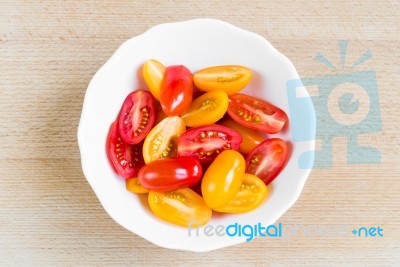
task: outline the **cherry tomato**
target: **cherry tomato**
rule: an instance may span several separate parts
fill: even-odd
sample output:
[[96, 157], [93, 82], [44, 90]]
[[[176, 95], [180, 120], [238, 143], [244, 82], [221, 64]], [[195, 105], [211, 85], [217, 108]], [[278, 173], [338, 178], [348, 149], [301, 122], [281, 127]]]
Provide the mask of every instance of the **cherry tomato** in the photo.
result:
[[131, 192], [134, 193], [140, 194], [144, 194], [149, 192], [149, 190], [143, 187], [139, 182], [138, 178], [134, 177], [136, 178], [131, 178], [126, 180], [126, 189]]
[[153, 128], [149, 133], [145, 139], [143, 147], [143, 153], [144, 161], [148, 163], [154, 160], [163, 158], [172, 157], [176, 157], [178, 138], [185, 130], [185, 125], [183, 121], [180, 117], [175, 116], [173, 117], [168, 117], [164, 119]]
[[134, 177], [138, 174], [139, 170], [144, 164], [144, 160], [141, 152], [142, 150], [143, 142], [135, 145], [130, 145], [124, 142], [121, 137], [118, 130], [118, 121], [115, 121], [111, 126], [108, 136], [107, 145], [107, 153], [111, 162], [115, 169], [117, 173], [126, 179]]
[[211, 217], [212, 213], [211, 209], [207, 207], [202, 197], [189, 188], [184, 188], [169, 192], [162, 192], [150, 191], [148, 197], [148, 201], [151, 211], [158, 217], [169, 222], [186, 227], [190, 226], [195, 227], [207, 224]]
[[231, 118], [240, 124], [253, 129], [268, 133], [273, 134], [281, 131], [288, 119], [284, 111], [263, 100], [243, 94], [235, 94], [230, 96], [230, 102], [228, 112]]
[[224, 116], [228, 108], [229, 101], [228, 100], [228, 96], [225, 92], [221, 91], [212, 91], [204, 94], [194, 100], [189, 108], [182, 116], [182, 118], [187, 126], [191, 127], [195, 127], [207, 125], [215, 123]]
[[208, 207], [213, 209], [221, 207], [225, 205], [234, 198], [237, 193], [238, 192], [243, 181], [243, 177], [245, 172], [245, 161], [243, 157], [239, 152], [232, 150], [227, 150], [220, 153], [206, 171], [202, 180], [201, 188], [202, 190], [202, 195]]
[[139, 171], [138, 178], [141, 185], [150, 190], [162, 192], [171, 191], [181, 188], [189, 187], [197, 183], [202, 178], [202, 168], [199, 161], [190, 157], [183, 157], [181, 158], [176, 158], [156, 160], [146, 165]]
[[263, 202], [266, 197], [268, 189], [264, 182], [261, 179], [254, 175], [248, 174], [244, 174], [243, 181], [239, 190], [233, 199], [228, 202], [228, 204], [218, 208], [214, 209], [219, 212], [232, 213], [242, 213], [247, 212], [253, 210], [259, 206]]
[[178, 157], [189, 156], [194, 157], [203, 163], [211, 161], [216, 158], [218, 154], [225, 150], [238, 150], [242, 139], [241, 135], [236, 131], [220, 125], [210, 125], [190, 129], [181, 135], [178, 141]]
[[123, 104], [119, 117], [119, 132], [122, 138], [126, 143], [131, 144], [136, 144], [142, 141], [146, 136], [153, 126], [155, 119], [155, 104], [154, 97], [147, 91], [142, 90], [138, 90], [131, 93], [127, 96]]
[[251, 151], [246, 158], [247, 173], [253, 174], [263, 180], [266, 185], [272, 182], [281, 171], [285, 164], [288, 157], [288, 147], [285, 141], [281, 139], [277, 138], [272, 138], [264, 141]]
[[160, 100], [161, 88], [162, 83], [165, 73], [166, 68], [159, 62], [157, 60], [151, 59], [145, 62], [143, 66], [142, 71], [143, 77], [147, 86], [154, 97], [158, 100]]
[[194, 74], [193, 79], [196, 86], [199, 90], [206, 91], [222, 90], [223, 91], [230, 95], [235, 93], [243, 89], [251, 81], [252, 73], [250, 69], [246, 67], [237, 65], [228, 65], [226, 66], [218, 66], [206, 68], [199, 71]]
[[193, 87], [192, 74], [185, 66], [180, 65], [178, 66], [171, 66], [167, 67], [161, 89], [160, 101], [163, 111], [169, 116], [175, 116], [183, 114], [190, 106], [192, 101], [193, 95]]
[[240, 152], [245, 155], [247, 154], [265, 139], [264, 135], [260, 132], [256, 130], [248, 128], [230, 119], [228, 119], [223, 121], [221, 125], [228, 127], [239, 132], [241, 135], [243, 139], [241, 145], [240, 143], [239, 152]]

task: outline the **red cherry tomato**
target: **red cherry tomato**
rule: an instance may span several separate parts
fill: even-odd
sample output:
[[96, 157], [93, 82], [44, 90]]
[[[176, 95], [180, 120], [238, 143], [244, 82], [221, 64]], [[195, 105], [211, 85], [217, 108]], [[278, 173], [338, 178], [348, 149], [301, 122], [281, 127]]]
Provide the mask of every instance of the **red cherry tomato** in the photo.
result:
[[144, 188], [155, 191], [161, 192], [172, 191], [181, 188], [193, 186], [202, 178], [202, 169], [199, 161], [190, 157], [183, 157], [181, 158], [173, 158], [156, 160], [144, 166], [139, 172], [138, 176], [139, 182]]
[[224, 126], [218, 125], [211, 125], [207, 126], [203, 126], [190, 129], [181, 135], [178, 140], [178, 157], [189, 156], [194, 157], [203, 163], [212, 161], [216, 158], [218, 154], [225, 150], [238, 150], [241, 142], [242, 142], [242, 136], [236, 131]]
[[154, 98], [151, 93], [143, 90], [139, 90], [131, 93], [127, 96], [123, 104], [119, 117], [119, 131], [122, 138], [126, 143], [131, 144], [136, 144], [142, 141], [146, 136], [153, 126], [156, 117], [155, 110], [155, 102]]
[[163, 110], [168, 116], [175, 116], [183, 114], [187, 110], [191, 104], [193, 96], [193, 88], [192, 73], [185, 67], [181, 65], [177, 66], [171, 66], [167, 67], [162, 85], [161, 90], [160, 102]]
[[136, 177], [141, 167], [145, 164], [143, 159], [142, 150], [143, 142], [133, 145], [128, 144], [123, 141], [119, 133], [118, 128], [118, 121], [115, 121], [111, 126], [108, 136], [107, 145], [107, 153], [111, 162], [115, 169], [117, 173], [126, 179]]
[[230, 103], [227, 111], [231, 118], [237, 122], [247, 127], [268, 133], [273, 134], [281, 131], [288, 119], [284, 111], [263, 100], [243, 94], [236, 93], [230, 96]]
[[246, 173], [252, 174], [258, 177], [263, 180], [266, 185], [272, 182], [282, 170], [287, 160], [288, 156], [288, 147], [285, 141], [281, 139], [276, 138], [266, 140], [261, 143], [250, 152], [246, 159]]

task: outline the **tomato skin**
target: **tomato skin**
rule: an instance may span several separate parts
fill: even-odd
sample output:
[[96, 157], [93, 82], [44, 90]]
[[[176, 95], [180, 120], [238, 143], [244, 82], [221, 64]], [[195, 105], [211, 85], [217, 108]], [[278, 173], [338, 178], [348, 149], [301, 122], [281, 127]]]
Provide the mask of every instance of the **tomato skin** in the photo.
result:
[[126, 97], [121, 109], [119, 116], [119, 132], [122, 138], [126, 143], [131, 144], [136, 144], [142, 141], [146, 136], [153, 126], [155, 119], [155, 104], [154, 97], [147, 91], [142, 90], [138, 90], [131, 93]]
[[161, 89], [160, 101], [163, 111], [169, 116], [177, 116], [183, 114], [190, 106], [192, 101], [193, 95], [193, 86], [192, 75], [190, 71], [185, 67], [181, 65], [176, 66], [170, 66], [166, 68], [166, 70]]
[[255, 175], [264, 181], [265, 184], [267, 185], [273, 181], [282, 170], [287, 160], [288, 156], [288, 147], [287, 143], [283, 140], [278, 138], [273, 138], [264, 141], [251, 151], [246, 158], [246, 173]]
[[213, 91], [204, 94], [194, 100], [188, 110], [182, 115], [182, 119], [184, 120], [186, 125], [190, 127], [197, 127], [211, 124], [215, 123], [223, 117], [226, 112], [228, 108], [229, 101], [228, 100], [228, 95], [223, 91]]
[[126, 189], [131, 192], [133, 193], [140, 194], [145, 194], [149, 192], [149, 190], [143, 187], [139, 182], [138, 178], [136, 177], [134, 178], [130, 178], [126, 180]]
[[242, 213], [247, 212], [253, 210], [262, 204], [267, 195], [268, 190], [266, 185], [261, 179], [254, 175], [249, 174], [245, 173], [243, 179], [243, 181], [239, 190], [233, 199], [229, 201], [226, 205], [214, 209], [219, 212], [230, 213]]
[[238, 150], [242, 139], [241, 135], [236, 131], [220, 125], [210, 125], [193, 128], [188, 130], [181, 135], [178, 140], [178, 157], [190, 156], [196, 158], [202, 163], [206, 163], [215, 159], [218, 155], [220, 153], [225, 150]]
[[228, 127], [239, 132], [243, 138], [242, 142], [240, 145], [239, 150], [242, 154], [246, 155], [259, 144], [263, 141], [265, 140], [265, 138], [263, 134], [257, 130], [251, 129], [240, 124], [231, 119], [228, 119], [223, 121], [221, 125]]
[[202, 168], [199, 161], [190, 157], [184, 157], [180, 158], [162, 159], [153, 161], [139, 170], [138, 177], [139, 181], [142, 186], [150, 190], [161, 192], [172, 191], [181, 188], [193, 186], [202, 178]]
[[243, 94], [236, 93], [230, 96], [230, 101], [229, 106], [227, 111], [231, 118], [240, 124], [250, 128], [261, 131], [267, 133], [272, 134], [280, 132], [286, 123], [288, 118], [284, 111], [263, 100], [250, 96]]
[[166, 68], [163, 65], [163, 64], [153, 59], [151, 59], [146, 61], [143, 65], [142, 72], [144, 80], [147, 86], [152, 94], [155, 98], [155, 99], [160, 100], [161, 88], [162, 82], [165, 75]]
[[122, 139], [119, 133], [118, 128], [118, 120], [113, 122], [110, 128], [108, 136], [107, 143], [106, 147], [108, 156], [116, 172], [121, 176], [126, 179], [134, 177], [138, 174], [139, 170], [144, 164], [144, 160], [141, 152], [142, 150], [143, 143], [132, 145], [125, 143]]
[[207, 207], [202, 197], [189, 188], [184, 188], [173, 191], [167, 192], [162, 192], [150, 191], [148, 197], [149, 206], [153, 213], [159, 218], [174, 224], [186, 227], [195, 227], [207, 224], [211, 218], [212, 213], [211, 209]]
[[245, 161], [243, 157], [239, 152], [232, 150], [226, 150], [219, 154], [207, 170], [204, 175], [201, 186], [202, 191], [202, 195], [208, 207], [214, 209], [225, 205], [234, 198], [237, 193], [238, 192], [243, 181], [243, 177], [245, 172]]
[[143, 155], [145, 163], [148, 163], [154, 160], [158, 159], [171, 157], [175, 157], [177, 153], [177, 149], [178, 139], [180, 135], [184, 132], [186, 128], [183, 121], [180, 117], [174, 116], [172, 117], [166, 117], [151, 130], [147, 136], [144, 141], [143, 148]]
[[250, 81], [252, 77], [252, 73], [250, 69], [246, 67], [237, 65], [227, 65], [225, 66], [216, 66], [203, 69], [195, 73], [193, 77], [193, 80], [197, 88], [200, 90], [210, 92], [208, 91], [220, 90], [224, 91], [230, 95], [235, 93], [243, 89]]

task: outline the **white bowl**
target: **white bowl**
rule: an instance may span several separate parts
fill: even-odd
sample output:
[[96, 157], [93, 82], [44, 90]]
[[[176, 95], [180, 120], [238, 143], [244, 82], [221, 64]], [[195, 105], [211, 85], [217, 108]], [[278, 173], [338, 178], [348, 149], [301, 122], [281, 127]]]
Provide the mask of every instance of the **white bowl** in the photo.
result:
[[[170, 224], [159, 219], [152, 214], [147, 205], [147, 197], [131, 194], [126, 190], [124, 181], [115, 174], [108, 160], [105, 148], [106, 138], [110, 125], [115, 119], [126, 96], [133, 90], [146, 87], [141, 76], [141, 66], [147, 59], [154, 58], [167, 65], [182, 64], [194, 71], [210, 66], [232, 64], [248, 66], [253, 70], [253, 79], [243, 93], [262, 98], [285, 110], [290, 118], [286, 84], [288, 80], [300, 79], [292, 63], [261, 36], [241, 29], [222, 21], [210, 19], [197, 19], [181, 22], [164, 24], [153, 27], [146, 32], [125, 42], [94, 76], [89, 85], [86, 93], [78, 131], [78, 138], [84, 175], [107, 212], [117, 223], [134, 233], [161, 247], [193, 251], [207, 251], [245, 242], [247, 237], [207, 236], [201, 230], [198, 237], [193, 230], [190, 237], [188, 229]], [[292, 154], [285, 168], [270, 186], [269, 197], [262, 205], [252, 212], [236, 215], [218, 215], [213, 217], [209, 224], [214, 226], [221, 225], [227, 226], [233, 223], [253, 225], [259, 223], [266, 225], [272, 224], [292, 206], [299, 196], [311, 169], [299, 169], [298, 158], [305, 152], [314, 150], [314, 141], [294, 142], [290, 126], [283, 132], [272, 136], [282, 137], [292, 143]], [[312, 107], [304, 111], [304, 118], [315, 122], [314, 108]], [[302, 86], [298, 93], [303, 96], [309, 96]], [[315, 137], [315, 126], [308, 130]]]

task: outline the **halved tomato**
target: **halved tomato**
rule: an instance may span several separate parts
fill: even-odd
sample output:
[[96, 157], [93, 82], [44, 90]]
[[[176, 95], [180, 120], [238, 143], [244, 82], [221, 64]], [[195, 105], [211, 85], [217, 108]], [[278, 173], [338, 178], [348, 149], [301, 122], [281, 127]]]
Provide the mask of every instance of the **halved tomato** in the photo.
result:
[[140, 169], [145, 163], [142, 154], [142, 150], [143, 142], [133, 145], [128, 144], [123, 141], [119, 133], [118, 128], [118, 121], [115, 121], [111, 126], [109, 131], [107, 143], [107, 153], [112, 164], [117, 173], [126, 179], [131, 178], [137, 176]]
[[136, 177], [134, 178], [130, 178], [126, 180], [126, 189], [131, 192], [133, 193], [140, 194], [144, 194], [149, 192], [149, 190], [143, 187], [139, 182], [138, 178]]
[[157, 100], [160, 100], [161, 88], [162, 82], [165, 74], [166, 68], [161, 63], [156, 60], [152, 59], [150, 59], [145, 62], [142, 69], [143, 78], [144, 78], [146, 84], [150, 91]]
[[281, 131], [288, 119], [284, 111], [263, 100], [250, 96], [243, 94], [236, 93], [230, 96], [230, 102], [228, 110], [228, 113], [232, 119], [241, 124], [247, 127], [268, 133], [273, 134]]
[[218, 125], [211, 125], [207, 126], [203, 126], [190, 129], [181, 135], [178, 141], [178, 157], [189, 156], [194, 157], [203, 163], [211, 161], [216, 158], [218, 154], [225, 150], [238, 150], [242, 139], [241, 135], [236, 131], [224, 126]]
[[264, 141], [251, 151], [246, 158], [246, 173], [255, 175], [264, 181], [265, 184], [267, 185], [273, 181], [283, 168], [287, 160], [288, 156], [288, 147], [287, 143], [283, 140], [278, 138], [272, 138]]
[[155, 119], [155, 103], [154, 98], [150, 92], [142, 90], [138, 90], [129, 94], [126, 98], [121, 109], [119, 116], [119, 131], [122, 138], [126, 143], [131, 144], [136, 144], [142, 141], [146, 136], [153, 126]]
[[144, 161], [148, 163], [154, 160], [164, 158], [171, 157], [175, 157], [177, 151], [178, 137], [184, 132], [186, 128], [183, 121], [180, 117], [175, 116], [171, 117], [167, 117], [155, 126], [149, 133], [146, 138], [144, 142], [143, 149], [143, 153]]
[[250, 69], [246, 67], [237, 65], [227, 65], [225, 66], [216, 66], [203, 69], [195, 73], [193, 77], [193, 81], [198, 89], [204, 91], [209, 91], [220, 90], [225, 91], [228, 95], [233, 94], [241, 90], [251, 81], [252, 73]]
[[254, 175], [248, 174], [244, 174], [243, 181], [239, 190], [233, 199], [229, 201], [226, 205], [213, 209], [219, 212], [232, 213], [242, 213], [247, 212], [253, 210], [259, 206], [263, 202], [266, 197], [268, 189], [264, 182], [261, 179]]
[[202, 168], [199, 161], [191, 157], [183, 157], [179, 158], [162, 159], [153, 161], [141, 168], [138, 175], [139, 182], [144, 187], [150, 190], [161, 192], [172, 191], [181, 188], [193, 186], [195, 184], [202, 178]]
[[181, 65], [177, 66], [170, 66], [166, 68], [166, 70], [161, 89], [160, 101], [163, 111], [169, 116], [175, 116], [183, 114], [190, 106], [192, 101], [193, 95], [193, 88], [192, 73], [185, 67]]
[[207, 125], [215, 123], [224, 116], [228, 108], [228, 95], [223, 91], [212, 91], [204, 94], [195, 99], [192, 103], [188, 110], [182, 115], [182, 119], [184, 120], [186, 125], [190, 127], [195, 127]]
[[207, 207], [202, 197], [189, 188], [184, 188], [169, 192], [162, 192], [150, 191], [148, 197], [149, 207], [156, 216], [168, 222], [186, 227], [195, 227], [207, 224], [211, 218], [212, 213], [211, 209]]

